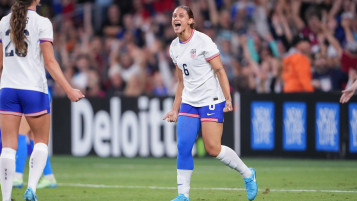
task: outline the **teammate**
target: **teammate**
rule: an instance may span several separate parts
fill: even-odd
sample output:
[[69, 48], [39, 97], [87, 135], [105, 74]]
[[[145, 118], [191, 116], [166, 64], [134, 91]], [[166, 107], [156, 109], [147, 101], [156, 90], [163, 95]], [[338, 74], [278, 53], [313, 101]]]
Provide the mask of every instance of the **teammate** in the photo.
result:
[[190, 180], [194, 167], [192, 154], [192, 150], [195, 140], [200, 129], [202, 126], [202, 133], [205, 149], [210, 155], [215, 157], [228, 166], [234, 169], [240, 173], [244, 180], [247, 191], [248, 200], [254, 200], [257, 194], [256, 171], [252, 168], [248, 168], [233, 150], [228, 147], [221, 144], [221, 138], [223, 130], [223, 124], [224, 112], [232, 112], [232, 100], [230, 94], [228, 79], [220, 59], [220, 54], [214, 42], [206, 35], [194, 29], [194, 17], [190, 8], [186, 6], [180, 6], [175, 9], [172, 18], [172, 25], [178, 37], [171, 42], [170, 51], [170, 55], [176, 67], [179, 81], [176, 91], [176, 96], [172, 110], [163, 118], [170, 122], [177, 122], [178, 151], [177, 162], [177, 182], [179, 195], [172, 201], [189, 201]]
[[347, 103], [352, 96], [354, 95], [357, 88], [357, 81], [355, 81], [352, 85], [343, 91], [341, 92], [343, 93], [340, 99], [340, 102], [343, 103]]
[[23, 114], [24, 115], [30, 127], [34, 137], [34, 148], [30, 158], [30, 168], [28, 182], [28, 187], [24, 195], [25, 201], [33, 201], [37, 200], [36, 194], [36, 187], [39, 180], [44, 169], [48, 155], [48, 146], [50, 123], [50, 107], [49, 100], [47, 95], [48, 91], [47, 81], [45, 75], [45, 65], [53, 78], [64, 90], [71, 101], [78, 101], [84, 97], [80, 91], [72, 88], [66, 80], [59, 66], [54, 57], [52, 44], [53, 38], [53, 30], [52, 25], [49, 19], [40, 16], [34, 11], [41, 0], [16, 0], [12, 8], [12, 12], [0, 21], [0, 67], [4, 67], [1, 80], [0, 105], [2, 141], [3, 145], [2, 152], [0, 159], [0, 170], [1, 188], [3, 201], [11, 201], [12, 184], [15, 172], [15, 158], [18, 142], [19, 125]]

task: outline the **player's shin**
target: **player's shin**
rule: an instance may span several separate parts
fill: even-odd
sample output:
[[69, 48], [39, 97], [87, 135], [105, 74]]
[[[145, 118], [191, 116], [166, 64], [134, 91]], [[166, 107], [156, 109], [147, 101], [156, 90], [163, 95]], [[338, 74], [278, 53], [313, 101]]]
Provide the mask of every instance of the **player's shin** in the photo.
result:
[[177, 133], [178, 141], [177, 145], [178, 149], [177, 164], [177, 179], [178, 191], [179, 195], [183, 194], [187, 198], [189, 197], [190, 183], [191, 177], [194, 167], [193, 159], [192, 154], [192, 149], [197, 136], [198, 132], [200, 128], [200, 119], [196, 118], [189, 117], [183, 116], [179, 116], [177, 124]]
[[1, 181], [1, 189], [2, 193], [3, 201], [11, 201], [12, 186], [14, 174], [15, 174], [15, 162], [16, 150], [9, 148], [3, 148], [2, 151], [0, 159], [0, 171], [1, 177], [0, 175]]
[[189, 197], [190, 183], [191, 177], [193, 170], [182, 170], [178, 169], [177, 172], [177, 178], [178, 192], [179, 196], [180, 194], [184, 194], [187, 198]]
[[221, 147], [221, 151], [217, 157], [216, 158], [220, 160], [221, 160], [221, 162], [225, 164], [231, 168], [236, 170], [240, 173], [243, 178], [249, 178], [252, 174], [252, 173], [249, 169], [243, 162], [236, 153], [235, 151], [230, 148], [226, 146], [222, 145]]
[[48, 147], [46, 144], [42, 143], [38, 143], [36, 144], [35, 144], [33, 152], [30, 159], [30, 169], [29, 176], [28, 187], [31, 187], [34, 192], [36, 192], [36, 187], [41, 176], [43, 171], [46, 164], [47, 159], [48, 155]]
[[26, 161], [27, 157], [27, 147], [26, 136], [21, 134], [20, 134], [18, 138], [18, 148], [16, 154], [16, 169], [15, 178], [20, 181], [24, 180], [23, 179], [23, 175]]

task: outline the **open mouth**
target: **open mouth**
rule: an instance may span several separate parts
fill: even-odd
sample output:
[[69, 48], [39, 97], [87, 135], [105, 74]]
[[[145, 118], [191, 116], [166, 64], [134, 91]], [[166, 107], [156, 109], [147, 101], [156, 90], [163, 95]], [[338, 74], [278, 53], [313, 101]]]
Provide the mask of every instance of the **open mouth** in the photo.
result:
[[175, 22], [175, 28], [182, 26], [181, 25], [181, 23], [177, 22]]

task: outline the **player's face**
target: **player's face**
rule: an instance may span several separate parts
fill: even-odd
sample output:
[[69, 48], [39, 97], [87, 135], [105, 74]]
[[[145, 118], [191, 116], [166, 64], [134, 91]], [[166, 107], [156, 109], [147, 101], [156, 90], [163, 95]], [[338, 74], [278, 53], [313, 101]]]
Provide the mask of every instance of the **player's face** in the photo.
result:
[[182, 8], [176, 8], [174, 12], [173, 11], [172, 20], [172, 25], [174, 29], [175, 33], [180, 33], [184, 31], [193, 21], [192, 17], [191, 20], [188, 15], [186, 10]]

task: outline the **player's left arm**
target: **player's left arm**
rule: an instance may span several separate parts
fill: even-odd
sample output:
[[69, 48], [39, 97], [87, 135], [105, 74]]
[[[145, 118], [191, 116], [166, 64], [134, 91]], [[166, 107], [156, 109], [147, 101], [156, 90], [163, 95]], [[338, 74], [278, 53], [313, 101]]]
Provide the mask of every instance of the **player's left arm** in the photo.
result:
[[224, 110], [222, 111], [226, 112], [230, 112], [233, 110], [232, 105], [232, 100], [230, 92], [230, 87], [227, 75], [224, 69], [223, 65], [221, 61], [220, 56], [218, 56], [208, 62], [211, 64], [212, 68], [216, 74], [217, 76], [221, 87], [226, 100], [226, 104]]

